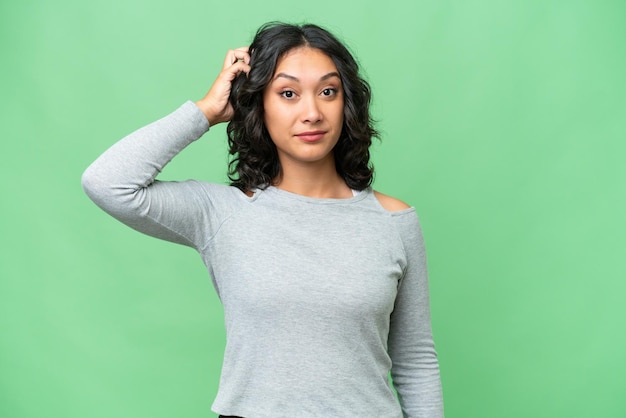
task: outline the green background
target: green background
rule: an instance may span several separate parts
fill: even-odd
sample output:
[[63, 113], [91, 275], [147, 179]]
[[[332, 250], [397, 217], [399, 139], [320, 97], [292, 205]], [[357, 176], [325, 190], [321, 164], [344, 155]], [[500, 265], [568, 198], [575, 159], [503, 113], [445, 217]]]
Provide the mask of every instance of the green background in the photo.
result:
[[[375, 93], [373, 110], [384, 140], [373, 147], [377, 189], [413, 204], [420, 214], [428, 247], [434, 332], [440, 359], [447, 417], [626, 417], [626, 270], [625, 266], [626, 4], [623, 0], [431, 1], [257, 1], [213, 2], [196, 0], [38, 1], [0, 2], [1, 187], [0, 227], [0, 418], [213, 417], [209, 407], [216, 392], [224, 339], [221, 309], [199, 256], [191, 250], [140, 235], [105, 215], [83, 195], [79, 179], [86, 166], [119, 137], [174, 110], [187, 99], [201, 99], [220, 69], [226, 49], [247, 45], [257, 27], [268, 20], [309, 21], [329, 27], [354, 50]], [[161, 178], [226, 181], [225, 127], [218, 126], [168, 165]]]

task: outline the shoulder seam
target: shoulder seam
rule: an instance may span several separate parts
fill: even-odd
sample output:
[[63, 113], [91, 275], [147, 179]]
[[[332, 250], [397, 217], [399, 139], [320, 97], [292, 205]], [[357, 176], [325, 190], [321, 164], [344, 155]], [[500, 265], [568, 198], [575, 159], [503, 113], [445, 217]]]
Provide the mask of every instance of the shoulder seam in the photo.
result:
[[[221, 230], [225, 223], [243, 211], [248, 209], [246, 206], [240, 209], [232, 212], [226, 216], [220, 221], [213, 234], [207, 238], [203, 245], [199, 250], [203, 252], [211, 243]], [[247, 197], [242, 191], [242, 196], [237, 196], [237, 199], [241, 199], [243, 204], [250, 204], [255, 203], [260, 193], [257, 190], [252, 197]], [[229, 187], [235, 187], [233, 186], [223, 185]]]

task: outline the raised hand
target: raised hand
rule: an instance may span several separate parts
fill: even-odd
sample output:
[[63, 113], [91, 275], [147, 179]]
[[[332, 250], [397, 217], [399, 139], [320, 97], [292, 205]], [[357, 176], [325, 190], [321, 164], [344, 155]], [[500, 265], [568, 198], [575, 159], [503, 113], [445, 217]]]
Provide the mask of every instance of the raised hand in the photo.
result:
[[204, 113], [211, 126], [213, 126], [219, 123], [229, 121], [233, 115], [233, 109], [229, 102], [229, 96], [231, 91], [232, 83], [240, 72], [248, 73], [250, 71], [248, 47], [243, 47], [232, 50], [230, 49], [226, 55], [223, 68], [204, 98], [195, 103]]

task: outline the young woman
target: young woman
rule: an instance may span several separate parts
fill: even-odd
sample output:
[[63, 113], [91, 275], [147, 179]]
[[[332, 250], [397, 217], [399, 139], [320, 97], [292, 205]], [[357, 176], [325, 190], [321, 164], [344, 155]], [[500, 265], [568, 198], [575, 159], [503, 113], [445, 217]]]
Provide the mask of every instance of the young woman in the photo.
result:
[[[228, 51], [222, 71], [202, 101], [184, 103], [178, 110], [122, 139], [97, 159], [83, 174], [83, 187], [96, 204], [119, 220], [144, 233], [195, 248], [205, 262], [224, 308], [227, 339], [219, 391], [212, 410], [224, 416], [255, 417], [443, 417], [439, 368], [432, 338], [424, 245], [416, 211], [401, 201], [371, 190], [372, 173], [368, 149], [375, 134], [369, 114], [370, 87], [359, 75], [357, 63], [342, 43], [324, 29], [314, 25], [299, 26], [275, 23], [261, 27], [250, 46]], [[232, 161], [230, 167], [231, 186], [196, 181], [164, 182], [154, 179], [163, 167], [189, 144], [202, 136], [211, 126], [229, 121], [227, 131]]]

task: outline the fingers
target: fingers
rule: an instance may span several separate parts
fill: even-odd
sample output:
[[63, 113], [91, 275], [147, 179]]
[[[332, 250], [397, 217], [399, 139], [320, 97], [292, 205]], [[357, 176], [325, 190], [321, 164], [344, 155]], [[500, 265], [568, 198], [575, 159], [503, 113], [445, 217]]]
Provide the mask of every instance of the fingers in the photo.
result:
[[222, 70], [205, 96], [202, 100], [195, 102], [203, 112], [211, 125], [227, 121], [232, 117], [233, 111], [232, 107], [229, 102], [229, 98], [231, 91], [233, 80], [242, 72], [248, 74], [251, 68], [249, 64], [250, 59], [248, 46], [227, 51]]
[[227, 51], [221, 76], [229, 82], [235, 79], [238, 74], [242, 72], [248, 74], [251, 68], [249, 64], [250, 60], [250, 56], [248, 52], [249, 48], [247, 46]]
[[225, 58], [223, 69], [226, 69], [241, 61], [248, 65], [250, 61], [249, 51], [249, 47], [246, 46], [228, 51]]
[[238, 61], [228, 67], [223, 69], [218, 78], [226, 81], [230, 83], [236, 78], [236, 76], [243, 72], [243, 73], [248, 74], [251, 68], [250, 66], [243, 61]]

